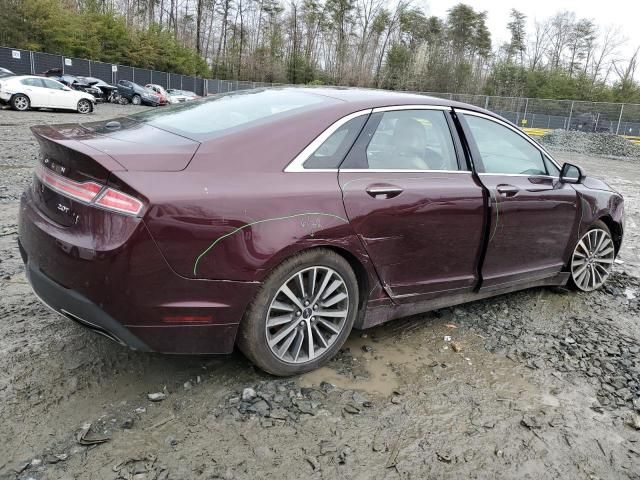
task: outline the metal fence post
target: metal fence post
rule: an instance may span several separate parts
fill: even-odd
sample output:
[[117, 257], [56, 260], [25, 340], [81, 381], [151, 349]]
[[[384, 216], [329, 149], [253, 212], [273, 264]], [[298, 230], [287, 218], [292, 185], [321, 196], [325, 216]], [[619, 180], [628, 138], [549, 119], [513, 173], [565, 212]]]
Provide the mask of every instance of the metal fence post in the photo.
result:
[[616, 130], [616, 135], [620, 134], [619, 133], [620, 126], [625, 104], [623, 103], [621, 106], [618, 122]]
[[566, 129], [569, 130], [571, 129], [571, 123], [572, 115], [574, 107], [574, 101], [572, 101], [567, 125]]
[[30, 56], [30, 69], [31, 75], [34, 75], [35, 73], [34, 57], [33, 53], [35, 52], [31, 51], [29, 52]]
[[488, 110], [489, 104], [489, 96], [487, 95], [485, 99], [485, 110]]
[[526, 98], [525, 101], [525, 106], [523, 120], [525, 123], [526, 126], [526, 117], [528, 110], [528, 104], [529, 98]]

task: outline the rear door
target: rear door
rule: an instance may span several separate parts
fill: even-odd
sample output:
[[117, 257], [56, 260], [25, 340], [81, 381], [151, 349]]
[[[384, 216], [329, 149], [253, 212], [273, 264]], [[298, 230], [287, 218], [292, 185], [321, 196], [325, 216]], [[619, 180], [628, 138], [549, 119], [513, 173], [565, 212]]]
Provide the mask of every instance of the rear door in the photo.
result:
[[31, 106], [34, 107], [44, 107], [49, 106], [49, 99], [47, 90], [44, 86], [41, 78], [27, 78], [20, 81], [22, 82], [25, 94], [29, 97]]
[[455, 133], [448, 108], [421, 105], [379, 108], [374, 110], [339, 171], [339, 182], [347, 215], [372, 260], [386, 290], [398, 302], [412, 302], [442, 295], [471, 291], [477, 283], [477, 263], [483, 235], [483, 191], [468, 168]]
[[482, 266], [483, 290], [549, 277], [559, 273], [568, 260], [570, 242], [577, 223], [577, 194], [571, 186], [559, 181], [559, 169], [543, 150], [514, 126], [484, 114], [457, 111], [470, 144], [479, 178], [490, 193], [491, 203], [491, 221], [485, 258]]

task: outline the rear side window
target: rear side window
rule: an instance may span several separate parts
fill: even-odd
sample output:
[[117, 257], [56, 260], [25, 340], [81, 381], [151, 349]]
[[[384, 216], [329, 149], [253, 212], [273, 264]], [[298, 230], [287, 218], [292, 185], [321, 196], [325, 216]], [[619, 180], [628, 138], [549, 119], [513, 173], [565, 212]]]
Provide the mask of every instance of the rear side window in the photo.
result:
[[316, 151], [305, 161], [303, 165], [305, 169], [337, 169], [356, 139], [368, 117], [367, 115], [362, 115], [348, 121], [340, 127], [320, 145]]
[[464, 115], [478, 147], [484, 167], [484, 173], [503, 174], [546, 175], [548, 174], [542, 152], [519, 134], [496, 122], [488, 119], [471, 115]]
[[264, 120], [281, 116], [291, 113], [304, 111], [315, 105], [323, 103], [336, 103], [340, 100], [301, 91], [264, 89], [239, 92], [211, 97], [201, 101], [185, 103], [171, 107], [132, 115], [131, 118], [190, 138], [201, 139], [210, 138], [226, 130], [251, 125]]
[[43, 85], [41, 79], [32, 78], [29, 78], [21, 80], [21, 83], [26, 86], [39, 87], [43, 87]]

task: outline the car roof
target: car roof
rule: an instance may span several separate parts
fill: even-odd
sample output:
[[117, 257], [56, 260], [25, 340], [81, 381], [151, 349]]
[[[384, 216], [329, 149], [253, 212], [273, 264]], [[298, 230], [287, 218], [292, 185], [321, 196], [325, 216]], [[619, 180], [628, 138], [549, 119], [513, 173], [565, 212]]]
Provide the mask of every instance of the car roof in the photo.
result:
[[459, 107], [466, 104], [436, 97], [413, 93], [374, 89], [347, 87], [285, 87], [293, 89], [302, 88], [308, 89], [309, 93], [321, 95], [348, 102], [364, 103], [368, 103], [374, 108], [395, 105], [406, 105], [410, 104]]
[[54, 78], [36, 75], [14, 75], [10, 77], [13, 80], [19, 80], [31, 78], [36, 79], [48, 79], [54, 81], [58, 81]]
[[[302, 89], [311, 94], [319, 95], [341, 101], [337, 103], [333, 102], [326, 102], [324, 109], [335, 110], [337, 114], [341, 114], [340, 110], [347, 113], [366, 109], [392, 106], [413, 105], [441, 106], [476, 111], [497, 118], [502, 118], [492, 112], [473, 105], [436, 97], [414, 93], [351, 87], [326, 87], [304, 86], [287, 86], [283, 87], [270, 87], [286, 91], [289, 90], [293, 91]], [[321, 104], [318, 108], [324, 108]]]

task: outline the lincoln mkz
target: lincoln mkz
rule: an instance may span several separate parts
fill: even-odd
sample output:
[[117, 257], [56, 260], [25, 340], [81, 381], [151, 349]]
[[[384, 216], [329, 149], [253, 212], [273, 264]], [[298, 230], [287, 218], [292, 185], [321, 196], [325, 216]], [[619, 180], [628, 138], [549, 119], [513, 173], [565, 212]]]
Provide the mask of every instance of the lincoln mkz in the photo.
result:
[[171, 353], [229, 353], [236, 346], [260, 368], [275, 375], [292, 375], [320, 367], [338, 351], [353, 328], [363, 329], [397, 318], [532, 287], [566, 285], [588, 292], [601, 287], [610, 273], [623, 238], [623, 197], [602, 181], [588, 176], [576, 165], [558, 163], [542, 147], [510, 123], [492, 113], [473, 106], [424, 96], [358, 89], [279, 88], [228, 94], [103, 122], [33, 127], [42, 154], [32, 184], [21, 197], [19, 243], [30, 284], [43, 302], [70, 319], [135, 350]]

